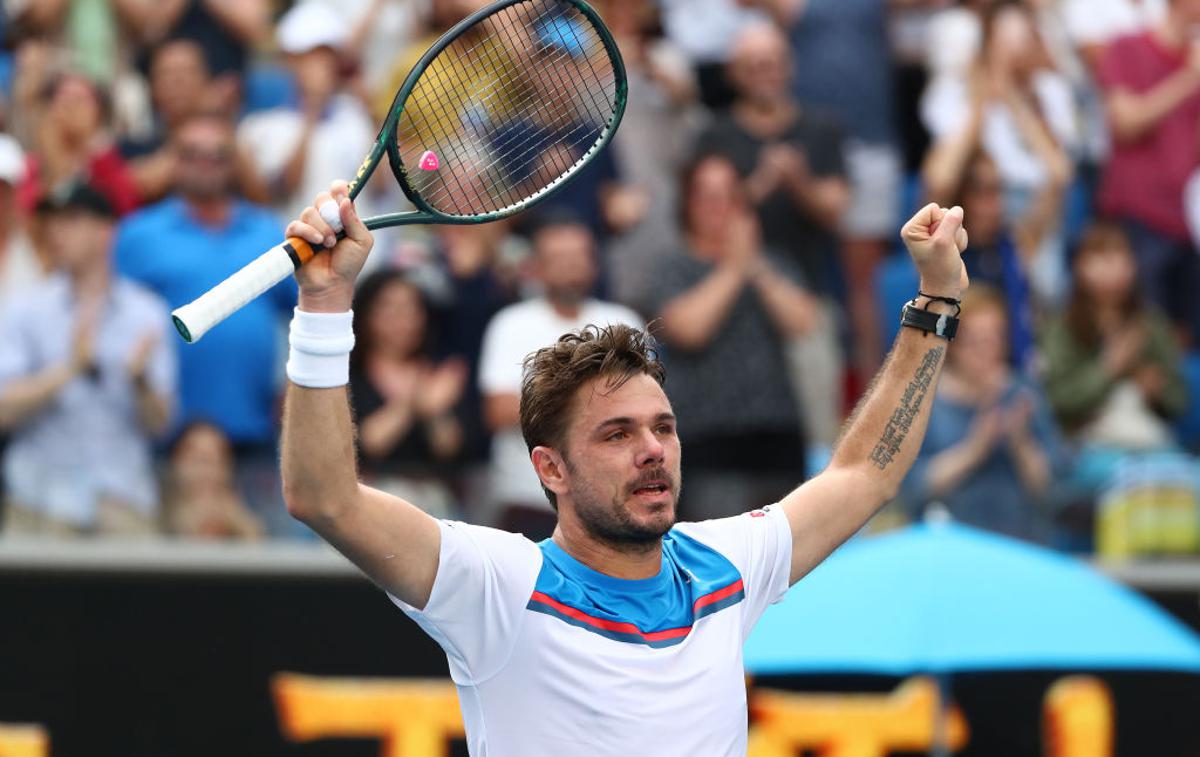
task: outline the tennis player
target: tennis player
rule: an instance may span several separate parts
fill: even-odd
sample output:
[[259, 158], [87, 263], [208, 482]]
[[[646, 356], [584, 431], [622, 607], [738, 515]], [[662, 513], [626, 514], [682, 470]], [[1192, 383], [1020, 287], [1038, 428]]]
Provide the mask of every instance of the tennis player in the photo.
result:
[[[681, 452], [675, 416], [663, 388], [664, 370], [647, 335], [627, 326], [595, 326], [559, 339], [526, 359], [519, 417], [533, 465], [559, 518], [553, 537], [539, 544], [496, 529], [433, 519], [414, 505], [358, 483], [354, 431], [347, 393], [353, 285], [373, 242], [339, 183], [331, 189], [348, 236], [297, 272], [301, 292], [290, 335], [289, 384], [283, 427], [282, 471], [288, 510], [349, 557], [444, 649], [459, 695], [471, 755], [494, 757], [630, 755], [742, 756], [747, 752], [747, 714], [741, 646], [762, 612], [865, 523], [896, 491], [920, 446], [947, 346], [956, 329], [956, 302], [968, 283], [961, 257], [967, 241], [961, 208], [923, 207], [904, 227], [901, 235], [920, 273], [921, 291], [904, 311], [901, 329], [889, 358], [843, 433], [827, 469], [772, 506], [731, 518], [676, 524]], [[331, 197], [323, 193], [286, 231], [314, 243], [333, 240], [333, 230], [316, 209]]]

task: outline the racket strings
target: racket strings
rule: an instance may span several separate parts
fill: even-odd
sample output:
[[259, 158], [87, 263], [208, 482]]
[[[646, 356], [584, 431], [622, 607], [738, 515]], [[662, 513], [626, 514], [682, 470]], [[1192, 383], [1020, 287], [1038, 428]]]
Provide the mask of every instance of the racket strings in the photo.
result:
[[[540, 152], [543, 146], [535, 142], [531, 144], [522, 152], [512, 155], [512, 148], [515, 140], [519, 140], [522, 134], [521, 129], [524, 124], [514, 119], [500, 126], [498, 134], [492, 141], [497, 157], [490, 163], [479, 168], [486, 176], [502, 162], [508, 162], [512, 174], [521, 175], [525, 169]], [[539, 96], [536, 90], [531, 90], [512, 106], [517, 112], [550, 114], [546, 106], [531, 106], [533, 100]], [[494, 180], [488, 188], [494, 190], [498, 180]], [[506, 65], [493, 58], [493, 62], [499, 65]], [[447, 188], [443, 188], [441, 194], [445, 194]], [[564, 171], [568, 166], [560, 166]], [[438, 199], [436, 195], [433, 199]]]
[[[503, 163], [508, 164], [510, 174], [514, 177], [524, 176], [528, 170], [539, 157], [548, 158], [560, 174], [568, 170], [574, 162], [568, 163], [561, 157], [563, 151], [550, 149], [538, 140], [524, 140], [527, 144], [523, 150], [514, 153], [515, 144], [522, 139], [521, 124], [511, 123], [501, 131], [501, 137], [494, 142], [498, 156], [489, 165], [484, 167], [487, 172]], [[600, 134], [598, 129], [595, 135], [585, 134], [574, 140], [561, 140], [574, 148], [586, 144], [593, 144]], [[529, 101], [522, 104], [528, 112], [555, 115], [544, 105], [530, 107]], [[499, 189], [494, 182], [488, 189]], [[520, 195], [521, 191], [512, 193]], [[531, 179], [525, 179], [521, 184]]]
[[[602, 141], [617, 109], [617, 75], [605, 45], [590, 19], [574, 6], [561, 0], [531, 0], [502, 8], [477, 25], [472, 35], [454, 40], [430, 62], [409, 95], [397, 126], [396, 136], [410, 184], [433, 210], [454, 215], [477, 215], [501, 211], [524, 202], [571, 174]], [[421, 170], [421, 158], [428, 151], [437, 156], [437, 170]]]
[[[513, 140], [521, 140], [521, 128], [524, 124], [513, 122], [501, 130], [502, 138], [493, 141], [497, 157], [481, 168], [482, 174], [493, 177], [487, 187], [490, 192], [505, 192], [508, 204], [513, 204], [535, 193], [549, 182], [538, 182], [536, 176], [529, 176], [523, 180], [516, 177], [526, 176], [528, 171], [539, 158], [550, 160], [560, 176], [564, 174], [579, 161], [562, 158], [564, 151], [554, 149], [555, 145], [548, 145], [539, 140], [522, 140], [528, 144], [523, 151], [514, 153], [512, 149]], [[560, 139], [557, 146], [568, 145], [573, 149], [569, 153], [574, 155], [574, 148], [587, 144], [595, 144], [602, 130], [597, 129], [594, 135], [585, 133], [575, 140]], [[539, 95], [533, 94], [518, 104], [527, 113], [543, 113], [553, 116], [547, 105], [531, 106], [531, 100]], [[507, 176], [494, 170], [502, 167], [506, 163], [508, 170]], [[438, 194], [445, 195], [445, 188]], [[505, 188], [505, 181], [511, 185]]]

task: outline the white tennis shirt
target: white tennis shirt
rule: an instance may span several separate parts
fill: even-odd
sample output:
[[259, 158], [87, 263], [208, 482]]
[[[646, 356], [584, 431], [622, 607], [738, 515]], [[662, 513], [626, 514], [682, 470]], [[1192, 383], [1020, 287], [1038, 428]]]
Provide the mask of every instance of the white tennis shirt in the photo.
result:
[[391, 598], [445, 649], [461, 705], [472, 757], [531, 757], [535, 755], [594, 757], [638, 754], [745, 757], [747, 738], [747, 713], [742, 651], [744, 641], [766, 607], [787, 592], [791, 559], [791, 535], [786, 515], [775, 506], [729, 518], [678, 525], [664, 537], [662, 568], [658, 576], [640, 580], [620, 580], [589, 569], [549, 540], [536, 544], [519, 535], [457, 522], [439, 521], [442, 535], [439, 567], [429, 602], [422, 612]]

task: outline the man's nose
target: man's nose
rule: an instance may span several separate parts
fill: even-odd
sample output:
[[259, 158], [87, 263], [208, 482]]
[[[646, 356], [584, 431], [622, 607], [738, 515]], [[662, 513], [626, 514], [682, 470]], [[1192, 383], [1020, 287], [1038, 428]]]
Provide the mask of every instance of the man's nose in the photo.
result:
[[665, 446], [655, 433], [651, 429], [646, 429], [641, 436], [641, 444], [638, 453], [638, 458], [637, 462], [639, 466], [661, 464], [665, 458]]

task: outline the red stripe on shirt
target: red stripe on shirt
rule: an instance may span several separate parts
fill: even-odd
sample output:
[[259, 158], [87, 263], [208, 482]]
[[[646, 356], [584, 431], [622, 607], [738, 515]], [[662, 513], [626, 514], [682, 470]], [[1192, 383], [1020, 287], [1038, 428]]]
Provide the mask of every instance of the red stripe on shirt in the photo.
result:
[[701, 597], [696, 600], [693, 606], [694, 612], [705, 606], [722, 600], [734, 594], [743, 590], [743, 580], [739, 578], [738, 580], [731, 584]]
[[557, 601], [541, 592], [534, 591], [530, 599], [542, 603], [563, 614], [604, 630], [635, 635], [648, 641], [655, 641], [685, 636], [690, 632], [691, 626], [677, 628], [648, 633], [643, 632], [631, 623], [612, 621], [591, 616], [575, 608], [568, 606]]

